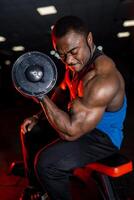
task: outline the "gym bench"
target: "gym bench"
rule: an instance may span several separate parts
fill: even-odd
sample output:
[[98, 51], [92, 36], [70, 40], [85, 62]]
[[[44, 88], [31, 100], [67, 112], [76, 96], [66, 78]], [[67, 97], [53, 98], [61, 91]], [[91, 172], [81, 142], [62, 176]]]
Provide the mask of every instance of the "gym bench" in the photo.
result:
[[113, 155], [108, 157], [97, 162], [91, 163], [92, 164], [88, 164], [83, 168], [76, 168], [73, 173], [74, 175], [74, 176], [78, 177], [85, 182], [89, 181], [88, 180], [88, 174], [92, 174], [93, 179], [94, 179], [97, 184], [98, 187], [101, 195], [101, 199], [106, 200], [120, 200], [120, 198], [114, 186], [111, 178], [115, 178], [120, 177], [129, 173], [132, 172], [133, 168], [133, 166], [132, 161], [127, 158], [126, 156], [119, 154], [115, 154]]

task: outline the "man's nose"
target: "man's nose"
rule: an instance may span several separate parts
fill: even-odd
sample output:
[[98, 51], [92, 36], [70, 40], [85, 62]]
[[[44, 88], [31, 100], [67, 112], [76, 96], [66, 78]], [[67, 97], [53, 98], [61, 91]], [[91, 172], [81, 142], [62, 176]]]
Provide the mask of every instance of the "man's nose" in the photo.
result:
[[65, 60], [66, 64], [71, 66], [72, 64], [73, 66], [74, 60], [74, 59], [72, 55], [71, 54], [67, 54]]

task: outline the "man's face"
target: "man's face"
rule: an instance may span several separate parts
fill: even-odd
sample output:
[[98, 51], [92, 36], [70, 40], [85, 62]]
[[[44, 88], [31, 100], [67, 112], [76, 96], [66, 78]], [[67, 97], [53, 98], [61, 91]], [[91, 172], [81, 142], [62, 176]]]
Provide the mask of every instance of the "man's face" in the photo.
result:
[[90, 50], [91, 46], [89, 49], [90, 43], [91, 42], [87, 42], [91, 39], [89, 35], [86, 39], [85, 36], [79, 33], [76, 33], [76, 32], [72, 30], [69, 32], [64, 36], [60, 38], [56, 38], [54, 42], [55, 47], [63, 63], [73, 70], [77, 71], [79, 72], [87, 63], [90, 57]]

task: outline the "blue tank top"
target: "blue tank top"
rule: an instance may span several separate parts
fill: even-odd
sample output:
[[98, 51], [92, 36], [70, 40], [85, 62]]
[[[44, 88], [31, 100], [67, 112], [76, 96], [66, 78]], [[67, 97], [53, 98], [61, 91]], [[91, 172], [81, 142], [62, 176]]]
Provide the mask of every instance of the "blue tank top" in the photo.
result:
[[101, 120], [96, 127], [98, 130], [102, 131], [109, 136], [110, 139], [112, 140], [113, 144], [119, 148], [120, 148], [123, 138], [123, 124], [125, 119], [127, 106], [127, 100], [125, 95], [124, 100], [124, 101], [123, 105], [120, 110], [119, 110], [115, 112], [104, 112], [103, 116]]

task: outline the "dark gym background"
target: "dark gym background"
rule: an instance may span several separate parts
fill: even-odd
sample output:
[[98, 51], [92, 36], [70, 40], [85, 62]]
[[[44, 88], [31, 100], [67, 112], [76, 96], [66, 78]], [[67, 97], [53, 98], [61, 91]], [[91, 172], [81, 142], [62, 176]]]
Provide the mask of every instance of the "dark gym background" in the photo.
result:
[[[128, 27], [124, 27], [123, 24], [124, 20], [134, 20], [134, 0], [56, 0], [22, 0], [24, 1], [16, 0], [0, 0], [0, 36], [3, 36], [5, 41], [0, 41], [0, 200], [18, 200], [21, 192], [26, 184], [26, 179], [18, 176], [8, 175], [10, 163], [15, 160], [19, 161], [22, 160], [22, 156], [19, 133], [20, 125], [24, 119], [32, 114], [36, 113], [37, 110], [40, 109], [40, 105], [36, 104], [31, 100], [25, 98], [14, 89], [11, 79], [11, 71], [14, 61], [22, 54], [29, 51], [40, 51], [50, 56], [54, 61], [58, 69], [59, 81], [61, 80], [64, 68], [57, 56], [53, 51], [50, 36], [51, 27], [58, 18], [64, 15], [76, 15], [82, 17], [89, 25], [94, 37], [94, 41], [97, 46], [102, 46], [105, 53], [113, 58], [124, 77], [126, 82], [126, 91], [128, 99], [128, 111], [125, 123], [125, 138], [122, 150], [122, 152], [130, 158], [134, 163], [134, 108], [133, 104], [134, 100], [134, 26]], [[42, 16], [35, 10], [39, 7], [50, 6], [54, 5], [58, 13]], [[131, 199], [134, 199], [133, 191], [134, 187], [133, 175], [127, 183], [129, 188]], [[118, 38], [117, 34], [124, 31], [129, 32], [130, 36], [123, 38]], [[21, 51], [15, 51], [11, 48], [22, 45], [25, 49]], [[87, 195], [87, 200], [88, 199], [88, 192]]]

